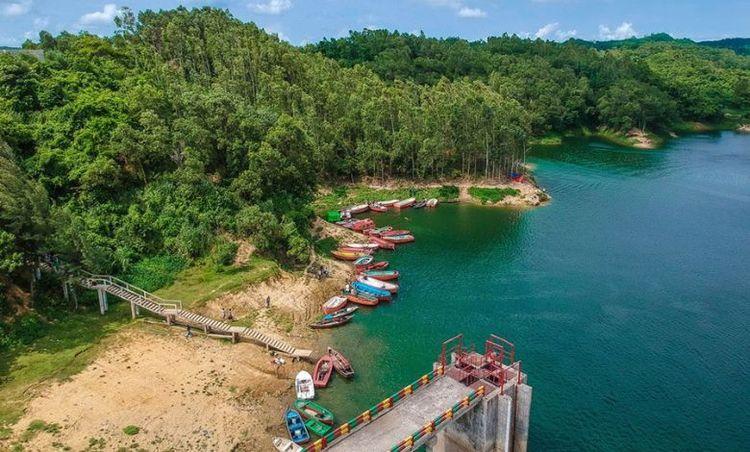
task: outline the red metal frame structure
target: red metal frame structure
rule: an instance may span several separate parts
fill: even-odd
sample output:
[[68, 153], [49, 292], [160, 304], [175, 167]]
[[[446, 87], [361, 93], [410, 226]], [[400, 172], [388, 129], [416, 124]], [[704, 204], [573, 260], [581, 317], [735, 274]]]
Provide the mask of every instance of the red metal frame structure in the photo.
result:
[[[478, 382], [484, 381], [489, 382], [503, 391], [505, 384], [515, 378], [520, 383], [522, 378], [521, 367], [521, 362], [515, 360], [515, 346], [512, 342], [493, 334], [485, 341], [484, 354], [475, 353], [473, 346], [467, 349], [463, 342], [463, 335], [457, 335], [443, 342], [441, 350], [440, 361], [441, 365], [450, 365], [445, 371], [448, 375], [467, 386], [471, 386]], [[453, 354], [453, 363], [448, 363]]]

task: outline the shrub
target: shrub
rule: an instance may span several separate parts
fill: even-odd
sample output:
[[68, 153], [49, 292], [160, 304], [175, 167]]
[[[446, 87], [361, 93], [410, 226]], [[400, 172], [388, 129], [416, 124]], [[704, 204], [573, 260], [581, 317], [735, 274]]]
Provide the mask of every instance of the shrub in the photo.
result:
[[459, 198], [459, 187], [452, 185], [444, 185], [439, 188], [438, 193], [439, 198], [443, 200], [453, 200]]
[[136, 426], [132, 425], [129, 425], [123, 428], [123, 432], [127, 435], [132, 436], [137, 434], [140, 432], [140, 428]]
[[170, 255], [145, 258], [133, 266], [124, 278], [129, 282], [148, 291], [153, 291], [169, 285], [173, 283], [176, 275], [180, 271], [186, 266], [186, 261], [177, 256], [168, 256]]
[[517, 196], [521, 191], [511, 188], [492, 188], [470, 187], [468, 191], [472, 197], [479, 200], [483, 203], [496, 203], [508, 196]]
[[212, 256], [212, 260], [217, 267], [227, 266], [231, 265], [234, 261], [239, 247], [237, 243], [232, 242], [225, 240], [220, 240], [214, 247]]

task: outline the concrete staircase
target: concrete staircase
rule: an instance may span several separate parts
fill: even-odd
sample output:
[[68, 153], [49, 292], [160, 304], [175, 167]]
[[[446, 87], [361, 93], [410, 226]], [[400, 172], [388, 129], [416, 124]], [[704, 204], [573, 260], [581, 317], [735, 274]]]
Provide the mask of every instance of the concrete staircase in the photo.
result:
[[110, 275], [95, 275], [82, 271], [83, 275], [79, 281], [80, 285], [87, 288], [106, 292], [131, 303], [135, 315], [135, 305], [154, 314], [164, 317], [168, 323], [176, 323], [203, 328], [207, 332], [228, 335], [263, 345], [267, 347], [297, 358], [311, 358], [312, 350], [299, 349], [251, 328], [234, 326], [193, 312], [182, 309], [182, 303], [178, 300], [167, 300]]

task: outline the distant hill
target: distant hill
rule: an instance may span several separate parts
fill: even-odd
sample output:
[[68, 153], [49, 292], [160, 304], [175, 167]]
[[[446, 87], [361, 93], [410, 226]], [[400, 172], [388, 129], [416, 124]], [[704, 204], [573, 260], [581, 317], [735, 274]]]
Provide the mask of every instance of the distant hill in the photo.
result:
[[648, 43], [661, 42], [692, 44], [700, 45], [715, 48], [721, 48], [733, 50], [738, 54], [745, 55], [750, 55], [750, 38], [731, 38], [719, 40], [707, 41], [695, 41], [685, 38], [677, 39], [665, 33], [660, 33], [638, 38], [633, 37], [621, 40], [597, 41], [589, 41], [578, 39], [571, 39], [570, 41], [583, 46], [592, 47], [601, 50], [607, 50], [617, 48], [636, 48]]

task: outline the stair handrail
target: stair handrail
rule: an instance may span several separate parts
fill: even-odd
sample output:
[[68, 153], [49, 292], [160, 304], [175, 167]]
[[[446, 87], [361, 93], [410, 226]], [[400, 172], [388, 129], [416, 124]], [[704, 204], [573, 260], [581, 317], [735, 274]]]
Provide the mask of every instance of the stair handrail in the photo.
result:
[[168, 309], [182, 309], [182, 302], [179, 300], [172, 300], [164, 299], [137, 286], [135, 286], [119, 278], [109, 275], [103, 275], [93, 274], [84, 270], [80, 270], [80, 272], [85, 278], [95, 280], [103, 280], [109, 285], [113, 285], [119, 287], [145, 299]]

